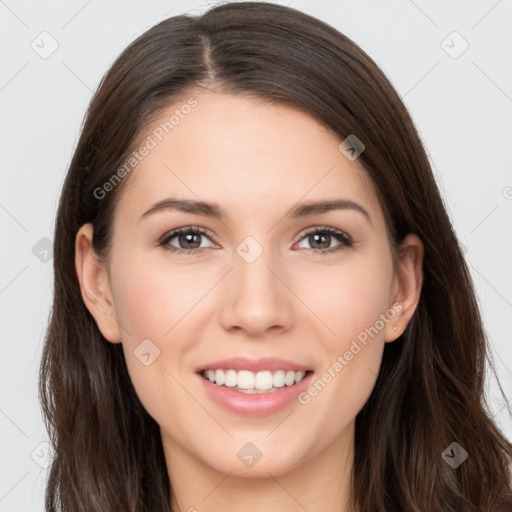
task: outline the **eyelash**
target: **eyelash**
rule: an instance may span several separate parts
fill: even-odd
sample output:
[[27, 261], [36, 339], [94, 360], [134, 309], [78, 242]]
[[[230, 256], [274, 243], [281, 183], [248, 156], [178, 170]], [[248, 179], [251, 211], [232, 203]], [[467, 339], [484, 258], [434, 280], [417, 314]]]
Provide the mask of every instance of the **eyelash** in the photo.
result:
[[[334, 237], [334, 238], [341, 243], [333, 248], [324, 250], [314, 249], [306, 249], [316, 255], [323, 255], [335, 253], [353, 245], [353, 240], [348, 235], [341, 231], [330, 227], [324, 226], [326, 227], [318, 227], [303, 234], [300, 240], [317, 233], [328, 234]], [[168, 245], [169, 241], [179, 235], [184, 234], [199, 234], [207, 236], [209, 238], [205, 229], [203, 228], [192, 226], [184, 228], [177, 228], [165, 234], [160, 238], [159, 243], [164, 249], [176, 254], [191, 254], [198, 255], [203, 253], [206, 248], [194, 249], [181, 249]]]

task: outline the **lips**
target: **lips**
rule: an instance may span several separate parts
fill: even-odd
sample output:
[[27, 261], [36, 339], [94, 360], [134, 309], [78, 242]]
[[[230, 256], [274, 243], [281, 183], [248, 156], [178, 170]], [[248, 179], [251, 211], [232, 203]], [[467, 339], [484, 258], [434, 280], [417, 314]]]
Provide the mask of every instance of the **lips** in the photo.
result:
[[267, 357], [255, 359], [251, 359], [246, 357], [234, 357], [236, 358], [231, 358], [212, 362], [199, 367], [194, 371], [197, 373], [201, 373], [206, 370], [227, 369], [232, 369], [238, 371], [243, 370], [247, 370], [255, 373], [266, 370], [271, 371], [282, 370], [289, 371], [291, 370], [297, 372], [301, 371], [305, 372], [312, 371], [311, 367], [288, 360], [272, 357]]
[[[271, 357], [252, 359], [244, 357], [236, 357], [212, 362], [201, 366], [196, 369], [198, 383], [204, 390], [207, 396], [220, 407], [241, 416], [263, 416], [275, 413], [290, 406], [294, 403], [298, 408], [297, 396], [309, 386], [314, 372], [310, 367], [288, 360]], [[297, 372], [298, 378], [296, 382], [286, 386], [280, 381], [281, 387], [263, 390], [234, 388], [221, 385], [209, 380], [206, 376], [213, 374], [216, 369], [215, 374], [220, 374], [224, 378], [228, 375], [228, 371], [240, 373], [259, 373], [268, 374], [272, 372], [280, 374]], [[250, 388], [251, 384], [244, 381], [243, 385]], [[268, 388], [268, 383], [259, 385]]]
[[273, 392], [267, 392], [260, 394], [248, 394], [229, 388], [217, 385], [197, 374], [198, 384], [204, 391], [206, 397], [218, 406], [226, 410], [239, 416], [264, 416], [273, 414], [289, 407], [303, 407], [298, 400], [299, 394], [303, 392], [311, 385], [313, 373], [311, 373], [298, 383], [289, 387], [285, 386]]

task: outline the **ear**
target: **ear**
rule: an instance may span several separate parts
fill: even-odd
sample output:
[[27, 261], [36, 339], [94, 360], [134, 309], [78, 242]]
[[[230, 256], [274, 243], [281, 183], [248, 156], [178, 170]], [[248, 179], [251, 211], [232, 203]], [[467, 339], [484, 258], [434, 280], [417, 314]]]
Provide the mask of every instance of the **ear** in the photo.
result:
[[82, 226], [78, 232], [75, 241], [75, 266], [84, 303], [96, 322], [98, 327], [105, 339], [113, 343], [118, 343], [122, 340], [118, 323], [108, 274], [105, 262], [96, 255], [92, 246], [93, 232], [93, 225], [89, 223]]
[[[397, 265], [392, 290], [393, 290], [391, 300], [394, 305], [393, 308], [397, 313], [394, 318], [387, 322], [385, 329], [385, 339], [387, 343], [396, 340], [403, 333], [414, 313], [419, 302], [423, 281], [423, 267], [424, 247], [422, 242], [418, 236], [414, 234], [409, 234], [404, 239], [399, 248]], [[396, 331], [392, 328], [396, 325]]]

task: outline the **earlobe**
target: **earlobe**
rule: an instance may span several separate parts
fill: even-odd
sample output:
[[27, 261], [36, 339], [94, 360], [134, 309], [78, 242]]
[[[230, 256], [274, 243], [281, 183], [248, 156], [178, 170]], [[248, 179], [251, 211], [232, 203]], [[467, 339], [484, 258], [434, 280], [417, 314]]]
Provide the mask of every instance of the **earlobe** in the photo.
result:
[[75, 237], [75, 266], [83, 300], [87, 308], [95, 320], [103, 336], [112, 343], [119, 343], [121, 336], [116, 314], [109, 278], [105, 263], [96, 255], [92, 246], [93, 232], [93, 225], [89, 223], [82, 226]]
[[418, 236], [414, 234], [409, 234], [404, 239], [399, 249], [399, 259], [395, 276], [395, 294], [391, 299], [394, 304], [400, 304], [400, 309], [396, 316], [390, 321], [386, 327], [385, 340], [389, 342], [393, 341], [399, 337], [405, 330], [416, 309], [419, 302], [423, 283], [423, 267], [424, 247], [422, 242]]

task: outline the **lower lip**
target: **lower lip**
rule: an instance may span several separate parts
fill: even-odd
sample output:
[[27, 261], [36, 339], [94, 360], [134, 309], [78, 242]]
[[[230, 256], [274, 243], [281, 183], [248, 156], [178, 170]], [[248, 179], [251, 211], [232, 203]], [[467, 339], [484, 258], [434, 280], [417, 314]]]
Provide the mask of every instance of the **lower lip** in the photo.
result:
[[291, 386], [284, 386], [277, 391], [257, 394], [249, 394], [233, 390], [228, 387], [216, 385], [197, 373], [197, 377], [202, 383], [206, 392], [216, 403], [234, 413], [243, 416], [262, 416], [271, 414], [283, 409], [297, 399], [298, 395], [308, 387], [313, 375], [312, 371], [300, 382]]

